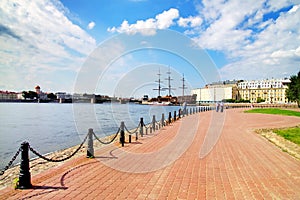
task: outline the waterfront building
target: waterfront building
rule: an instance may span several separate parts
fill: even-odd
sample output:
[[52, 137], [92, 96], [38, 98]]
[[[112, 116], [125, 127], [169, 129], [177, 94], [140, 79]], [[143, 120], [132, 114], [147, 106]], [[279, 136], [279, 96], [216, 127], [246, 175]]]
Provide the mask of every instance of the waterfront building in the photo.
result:
[[185, 102], [189, 104], [194, 104], [196, 103], [197, 95], [195, 94], [192, 95], [178, 96], [177, 99], [180, 104], [184, 103]]
[[192, 95], [197, 95], [196, 100], [196, 102], [201, 103], [213, 103], [225, 100], [226, 99], [239, 99], [238, 93], [237, 86], [238, 81], [234, 80], [226, 80], [228, 81], [213, 82], [215, 83], [208, 84], [201, 88], [194, 89], [191, 91]]
[[18, 99], [18, 95], [19, 93], [8, 91], [0, 91], [0, 99], [1, 101], [12, 100], [16, 100]]
[[36, 93], [39, 95], [41, 93], [40, 86], [38, 84], [35, 88]]
[[48, 98], [47, 93], [42, 92], [40, 87], [38, 84], [35, 88], [35, 90], [38, 96], [38, 99], [44, 100], [48, 100]]
[[211, 103], [229, 99], [236, 100], [241, 100], [241, 99], [250, 101], [252, 103], [258, 103], [262, 102], [274, 104], [279, 104], [288, 103], [288, 99], [286, 97], [285, 92], [288, 87], [288, 83], [290, 83], [290, 79], [284, 78], [286, 79], [277, 79], [255, 80], [248, 81], [246, 80], [217, 82], [215, 83], [207, 84], [205, 87], [192, 90], [192, 94], [198, 95], [196, 101], [200, 103]]
[[238, 83], [238, 89], [240, 97], [241, 98], [246, 100], [250, 100], [251, 103], [263, 102], [268, 103], [277, 103], [281, 104], [284, 103], [288, 103], [288, 99], [286, 97], [285, 92], [288, 87], [288, 83], [290, 83], [290, 80], [286, 78], [286, 79], [255, 80], [249, 81], [242, 81]]
[[70, 94], [65, 93], [67, 92], [56, 92], [55, 95], [56, 95], [58, 100], [61, 99], [72, 99], [72, 95]]

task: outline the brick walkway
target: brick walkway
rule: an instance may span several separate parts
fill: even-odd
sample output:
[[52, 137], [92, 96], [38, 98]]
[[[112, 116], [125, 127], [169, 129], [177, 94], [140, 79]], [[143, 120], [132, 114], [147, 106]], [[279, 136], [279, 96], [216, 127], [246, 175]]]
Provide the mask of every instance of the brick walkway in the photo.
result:
[[104, 147], [95, 153], [96, 159], [77, 158], [32, 178], [34, 189], [26, 190], [14, 190], [8, 187], [0, 192], [0, 199], [300, 199], [300, 161], [295, 159], [252, 131], [257, 128], [266, 128], [294, 126], [300, 123], [300, 118], [257, 114], [244, 114], [240, 108], [236, 110], [228, 110], [224, 113], [207, 112], [193, 115], [184, 118], [161, 130], [146, 136], [131, 144], [127, 144], [122, 148], [115, 144]]

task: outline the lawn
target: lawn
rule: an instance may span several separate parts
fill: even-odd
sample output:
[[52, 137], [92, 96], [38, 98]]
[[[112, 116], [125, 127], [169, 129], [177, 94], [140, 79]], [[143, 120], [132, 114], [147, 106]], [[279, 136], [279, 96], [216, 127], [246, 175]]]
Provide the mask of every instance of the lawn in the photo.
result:
[[274, 130], [272, 131], [276, 133], [276, 134], [281, 136], [288, 140], [297, 144], [300, 145], [300, 127], [292, 127], [294, 128], [280, 129]]
[[254, 113], [271, 114], [275, 114], [291, 116], [295, 116], [300, 117], [300, 112], [289, 110], [274, 108], [262, 108], [264, 109], [258, 108], [260, 109], [253, 109], [245, 111], [247, 113]]
[[[300, 126], [296, 127], [295, 127], [283, 129], [277, 129], [273, 130], [273, 132], [296, 144], [300, 145]], [[295, 116], [300, 117], [300, 112], [288, 110], [281, 109], [275, 108], [266, 108], [262, 109], [253, 109], [245, 111], [247, 113], [254, 113], [271, 114], [275, 114], [291, 116]]]

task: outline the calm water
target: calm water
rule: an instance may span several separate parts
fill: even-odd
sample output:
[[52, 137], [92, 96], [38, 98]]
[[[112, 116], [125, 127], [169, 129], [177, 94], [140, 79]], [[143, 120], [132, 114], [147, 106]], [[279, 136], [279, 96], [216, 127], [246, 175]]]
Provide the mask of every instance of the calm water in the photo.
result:
[[[33, 148], [43, 154], [70, 147], [81, 143], [83, 138], [87, 133], [88, 128], [93, 128], [95, 133], [100, 137], [111, 134], [116, 133], [121, 122], [124, 121], [126, 126], [130, 129], [137, 127], [141, 116], [146, 124], [152, 120], [152, 116], [156, 115], [156, 120], [160, 120], [163, 112], [166, 119], [170, 111], [173, 117], [173, 111], [178, 111], [180, 107], [176, 106], [152, 106], [133, 104], [103, 103], [105, 104], [65, 104], [47, 103], [43, 104], [31, 103], [0, 103], [0, 162], [0, 169], [3, 169], [18, 149], [23, 141], [28, 141]], [[15, 163], [20, 162], [17, 159]]]

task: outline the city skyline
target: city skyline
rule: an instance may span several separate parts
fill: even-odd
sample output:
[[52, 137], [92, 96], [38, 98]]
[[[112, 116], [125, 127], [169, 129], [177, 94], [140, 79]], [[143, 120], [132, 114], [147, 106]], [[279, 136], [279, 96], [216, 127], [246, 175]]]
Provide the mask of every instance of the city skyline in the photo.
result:
[[[162, 2], [144, 0], [102, 1], [92, 0], [88, 2], [81, 0], [75, 2], [70, 0], [34, 1], [6, 1], [0, 3], [1, 14], [0, 33], [0, 90], [21, 91], [39, 85], [46, 91], [65, 91], [73, 94], [77, 79], [91, 54], [113, 37], [124, 34], [144, 34], [150, 37], [158, 34], [163, 30], [171, 30], [179, 33], [188, 38], [200, 47], [215, 64], [209, 68], [218, 71], [219, 77], [215, 80], [226, 80], [239, 79], [250, 80], [272, 78], [288, 78], [299, 70], [300, 58], [300, 48], [299, 44], [300, 24], [298, 18], [300, 11], [298, 4], [287, 1], [264, 0], [254, 3], [235, 0], [223, 1], [201, 1], [197, 3], [193, 1], [173, 1], [169, 0]], [[141, 88], [133, 88], [125, 95], [144, 93], [156, 87], [153, 82], [157, 79], [156, 75], [160, 66], [164, 74], [171, 66], [174, 86], [179, 94], [180, 80], [184, 74], [190, 89], [200, 87], [212, 81], [201, 74], [194, 74], [192, 65], [178, 55], [151, 49], [147, 46], [141, 51], [135, 51], [124, 54], [112, 61], [107, 69], [109, 79], [105, 85], [101, 87], [97, 85], [86, 93], [99, 93], [112, 96], [116, 95], [121, 96], [126, 94], [117, 93], [121, 84], [125, 87], [123, 77], [132, 78], [125, 82], [130, 87], [133, 81], [145, 87]], [[122, 52], [123, 43], [116, 43], [108, 52], [113, 53], [117, 51]], [[100, 75], [97, 80], [97, 84], [104, 80]], [[142, 73], [141, 69], [145, 70], [148, 66], [147, 73]], [[143, 28], [152, 28], [145, 32]], [[134, 78], [130, 73], [136, 74]]]

